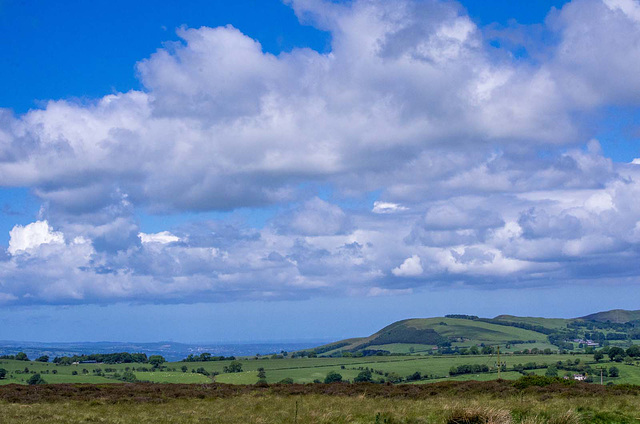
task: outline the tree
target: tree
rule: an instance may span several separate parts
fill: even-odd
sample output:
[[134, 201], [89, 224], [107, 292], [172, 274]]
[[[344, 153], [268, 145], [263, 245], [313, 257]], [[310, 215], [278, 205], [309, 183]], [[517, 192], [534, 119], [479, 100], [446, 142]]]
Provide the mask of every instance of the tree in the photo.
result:
[[610, 348], [608, 354], [609, 357], [612, 361], [621, 362], [626, 354], [625, 350], [622, 348], [616, 346]]
[[186, 373], [188, 369], [189, 368], [185, 365], [184, 364], [181, 368], [181, 371], [184, 373]]
[[233, 373], [242, 372], [242, 363], [239, 361], [232, 361], [229, 365], [224, 367], [223, 370], [224, 373]]
[[636, 345], [633, 345], [626, 350], [626, 354], [631, 357], [636, 358], [640, 357], [640, 346]]
[[546, 376], [551, 377], [557, 377], [558, 375], [558, 371], [556, 367], [554, 366], [549, 366], [546, 371], [545, 374]]
[[612, 377], [618, 377], [619, 375], [619, 371], [617, 367], [613, 366], [609, 368], [609, 376]]
[[42, 378], [40, 374], [39, 373], [33, 375], [28, 379], [27, 384], [32, 385], [46, 384], [46, 381]]
[[36, 359], [36, 361], [41, 362], [49, 362], [49, 356], [47, 355], [42, 355]]
[[355, 377], [354, 382], [371, 382], [372, 380], [372, 374], [370, 370], [364, 370], [359, 373], [358, 376]]
[[27, 361], [29, 361], [29, 359], [27, 355], [23, 352], [19, 352], [15, 357], [16, 360]]
[[258, 375], [257, 375], [259, 379], [266, 379], [266, 373], [264, 368], [263, 367], [259, 367], [261, 368], [258, 368]]
[[0, 368], [0, 379], [4, 379], [5, 378], [7, 373], [6, 369], [2, 368]]
[[279, 381], [279, 384], [293, 384], [294, 382], [294, 380], [292, 378], [288, 377]]
[[327, 374], [325, 378], [324, 383], [328, 383], [341, 382], [342, 380], [342, 375], [334, 371], [332, 371]]
[[602, 351], [595, 351], [593, 355], [595, 361], [598, 362], [604, 358], [604, 353], [603, 355]]
[[163, 356], [159, 355], [151, 355], [149, 358], [149, 363], [155, 368], [159, 367], [161, 365], [165, 362], [165, 358]]

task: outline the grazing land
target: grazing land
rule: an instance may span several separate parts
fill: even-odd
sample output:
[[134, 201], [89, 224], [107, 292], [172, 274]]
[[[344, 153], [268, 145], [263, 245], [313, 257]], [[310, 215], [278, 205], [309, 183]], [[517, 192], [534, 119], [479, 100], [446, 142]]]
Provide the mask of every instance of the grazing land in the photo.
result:
[[120, 353], [32, 358], [23, 353], [0, 357], [0, 385], [38, 383], [90, 383], [97, 384], [131, 382], [182, 383], [272, 384], [282, 382], [302, 384], [324, 382], [331, 373], [334, 379], [353, 382], [398, 383], [422, 384], [442, 381], [493, 380], [499, 378], [514, 380], [528, 374], [557, 376], [605, 384], [640, 384], [640, 324], [638, 311], [613, 310], [572, 319], [521, 317], [502, 315], [494, 318], [460, 315], [398, 321], [367, 337], [347, 339], [310, 349], [268, 355], [216, 357], [208, 353], [188, 356], [181, 361], [167, 362], [160, 354], [147, 357], [145, 353]]

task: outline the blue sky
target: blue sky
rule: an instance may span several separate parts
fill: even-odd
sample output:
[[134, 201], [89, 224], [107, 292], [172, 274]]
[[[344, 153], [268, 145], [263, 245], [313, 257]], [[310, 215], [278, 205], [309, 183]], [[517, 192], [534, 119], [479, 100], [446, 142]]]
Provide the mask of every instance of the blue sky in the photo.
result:
[[[61, 4], [0, 1], [0, 232], [0, 317], [13, 323], [0, 330], [0, 339], [210, 341], [327, 338], [366, 334], [396, 319], [457, 313], [573, 316], [613, 307], [639, 308], [633, 302], [640, 270], [640, 208], [637, 204], [640, 150], [640, 50], [640, 4], [637, 0], [511, 1], [381, 1], [324, 2], [320, 0], [180, 2], [69, 1]], [[176, 318], [196, 321], [188, 334], [174, 324]], [[133, 321], [125, 332], [100, 324]]]

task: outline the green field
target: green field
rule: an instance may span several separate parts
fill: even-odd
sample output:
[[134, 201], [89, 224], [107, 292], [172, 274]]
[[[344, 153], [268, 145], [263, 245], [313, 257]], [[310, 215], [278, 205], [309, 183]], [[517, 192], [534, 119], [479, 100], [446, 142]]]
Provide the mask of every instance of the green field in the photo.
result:
[[[425, 377], [419, 383], [447, 380], [489, 380], [497, 378], [496, 365], [497, 355], [417, 355], [326, 358], [307, 358], [263, 359], [245, 358], [241, 360], [242, 372], [225, 373], [224, 369], [232, 361], [186, 362], [165, 363], [161, 369], [155, 371], [147, 364], [98, 364], [60, 365], [49, 363], [9, 360], [0, 360], [0, 368], [7, 369], [7, 378], [0, 380], [0, 384], [25, 384], [33, 374], [39, 373], [47, 383], [122, 383], [116, 377], [116, 373], [121, 375], [127, 370], [132, 370], [138, 380], [159, 383], [207, 383], [213, 381], [232, 384], [255, 384], [258, 380], [258, 368], [264, 368], [267, 383], [277, 383], [284, 379], [291, 379], [296, 383], [311, 383], [318, 380], [322, 381], [330, 371], [338, 372], [346, 380], [352, 381], [364, 369], [372, 370], [373, 381], [396, 381], [398, 377], [405, 378], [417, 372]], [[534, 362], [541, 366], [579, 359], [582, 364], [596, 365], [591, 355], [558, 355], [523, 355], [503, 354], [500, 361], [506, 364], [508, 372], [503, 372], [502, 378], [515, 379], [523, 374], [511, 371], [514, 365]], [[617, 383], [640, 384], [640, 366], [604, 361], [597, 365], [608, 367], [614, 365], [620, 369], [620, 377], [608, 380]], [[462, 365], [485, 365], [493, 371], [487, 373], [465, 374], [449, 378], [449, 369]], [[544, 373], [544, 369], [539, 368], [528, 372]], [[203, 368], [210, 376], [195, 371]], [[187, 366], [186, 372], [181, 371], [182, 366]], [[148, 371], [141, 371], [137, 369], [144, 368]]]

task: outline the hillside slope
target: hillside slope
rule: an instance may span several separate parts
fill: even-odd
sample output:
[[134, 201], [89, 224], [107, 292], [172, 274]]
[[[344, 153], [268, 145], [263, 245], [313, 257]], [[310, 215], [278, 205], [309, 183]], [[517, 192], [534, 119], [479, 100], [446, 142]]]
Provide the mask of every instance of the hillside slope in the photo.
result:
[[453, 318], [428, 318], [424, 319], [409, 319], [396, 322], [384, 328], [368, 337], [349, 339], [325, 345], [315, 349], [316, 353], [330, 355], [340, 351], [345, 352], [355, 352], [367, 350], [394, 350], [392, 345], [421, 345], [430, 348], [440, 345], [451, 344], [456, 346], [467, 347], [478, 345], [485, 345], [529, 343], [546, 343], [546, 335], [538, 332], [506, 325], [501, 325], [482, 321]]
[[612, 310], [570, 319], [534, 317], [521, 317], [510, 315], [500, 315], [491, 319], [465, 315], [449, 315], [445, 317], [408, 319], [395, 322], [367, 337], [347, 339], [312, 349], [319, 355], [339, 355], [344, 352], [374, 354], [378, 351], [385, 351], [393, 353], [423, 352], [430, 351], [437, 347], [469, 348], [475, 346], [499, 345], [511, 351], [536, 348], [541, 349], [573, 349], [569, 341], [585, 336], [583, 328], [579, 334], [576, 329], [585, 325], [575, 325], [582, 321], [621, 323], [640, 320], [640, 311]]
[[605, 311], [592, 314], [582, 317], [579, 319], [590, 321], [605, 322], [609, 321], [613, 323], [623, 324], [632, 321], [640, 320], [640, 310], [630, 311], [631, 310], [614, 309], [616, 310]]

